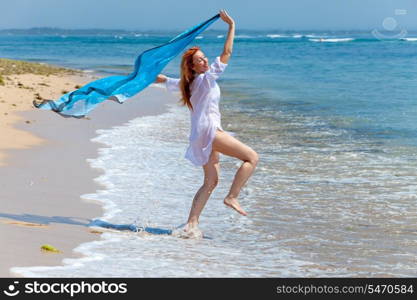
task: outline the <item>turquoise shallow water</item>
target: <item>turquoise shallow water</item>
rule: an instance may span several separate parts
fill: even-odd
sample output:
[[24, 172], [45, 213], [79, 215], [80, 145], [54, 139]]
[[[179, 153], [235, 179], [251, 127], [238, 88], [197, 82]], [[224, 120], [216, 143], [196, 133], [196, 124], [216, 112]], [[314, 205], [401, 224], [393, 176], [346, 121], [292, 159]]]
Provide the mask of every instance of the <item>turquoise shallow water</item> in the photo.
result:
[[[185, 241], [170, 237], [106, 233], [101, 241], [82, 245], [78, 250], [88, 254], [88, 259], [69, 261], [67, 267], [25, 269], [20, 271], [32, 276], [340, 276], [416, 276], [415, 263], [417, 250], [416, 233], [417, 127], [416, 81], [417, 75], [416, 42], [403, 40], [380, 40], [365, 32], [238, 32], [233, 57], [224, 75], [219, 82], [223, 95], [221, 106], [223, 127], [256, 150], [261, 158], [258, 169], [242, 192], [242, 204], [250, 214], [249, 219], [238, 216], [220, 204], [229, 187], [238, 162], [227, 157], [221, 157], [222, 173], [220, 183], [203, 213], [201, 228], [211, 239], [200, 241]], [[135, 222], [140, 225], [171, 229], [185, 221], [193, 195], [201, 183], [202, 173], [183, 159], [188, 133], [188, 112], [174, 104], [168, 114], [133, 120], [125, 126], [98, 132], [97, 140], [110, 146], [101, 150], [97, 158], [90, 160], [91, 165], [106, 171], [99, 179], [108, 189], [84, 197], [102, 200], [106, 208], [105, 221], [121, 224]], [[129, 73], [137, 53], [171, 39], [172, 33], [119, 33], [97, 35], [0, 35], [0, 56], [52, 63], [107, 74]], [[221, 52], [224, 38], [221, 32], [207, 32], [196, 41], [211, 60]], [[164, 70], [167, 75], [178, 76], [178, 57]]]

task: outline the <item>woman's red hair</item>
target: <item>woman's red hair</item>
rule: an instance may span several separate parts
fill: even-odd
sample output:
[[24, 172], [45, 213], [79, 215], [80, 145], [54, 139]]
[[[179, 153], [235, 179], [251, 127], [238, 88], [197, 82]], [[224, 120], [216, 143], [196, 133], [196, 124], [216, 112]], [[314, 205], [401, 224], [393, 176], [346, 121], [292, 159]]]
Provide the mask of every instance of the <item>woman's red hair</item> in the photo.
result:
[[183, 54], [181, 62], [181, 76], [179, 85], [182, 95], [182, 99], [181, 99], [183, 106], [187, 105], [190, 110], [193, 110], [192, 104], [190, 100], [191, 94], [190, 87], [195, 77], [195, 71], [191, 68], [193, 68], [193, 56], [196, 52], [200, 50], [200, 47], [196, 46], [191, 48], [190, 48]]

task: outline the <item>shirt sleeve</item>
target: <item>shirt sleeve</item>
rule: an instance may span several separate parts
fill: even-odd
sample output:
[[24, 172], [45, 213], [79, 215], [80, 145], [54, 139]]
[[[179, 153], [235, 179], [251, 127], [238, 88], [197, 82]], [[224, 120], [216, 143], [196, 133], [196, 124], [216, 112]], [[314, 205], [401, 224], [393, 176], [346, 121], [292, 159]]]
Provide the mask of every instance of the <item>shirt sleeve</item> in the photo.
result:
[[220, 57], [218, 56], [210, 66], [209, 70], [205, 73], [206, 76], [212, 79], [217, 80], [222, 73], [223, 73], [227, 66], [227, 64], [223, 63], [220, 61]]
[[176, 92], [180, 91], [179, 85], [180, 79], [167, 77], [166, 84], [166, 88], [171, 92]]

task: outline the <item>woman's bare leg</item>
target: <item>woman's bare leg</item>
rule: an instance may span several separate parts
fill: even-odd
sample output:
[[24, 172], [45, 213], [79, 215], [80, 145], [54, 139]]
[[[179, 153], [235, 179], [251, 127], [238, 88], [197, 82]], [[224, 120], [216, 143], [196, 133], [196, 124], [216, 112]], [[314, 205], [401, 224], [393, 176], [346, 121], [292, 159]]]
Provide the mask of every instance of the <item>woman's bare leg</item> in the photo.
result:
[[204, 174], [204, 184], [200, 188], [194, 197], [192, 205], [187, 223], [187, 228], [195, 227], [198, 223], [199, 217], [202, 211], [212, 192], [217, 185], [219, 176], [220, 169], [219, 162], [219, 153], [213, 150], [207, 164], [203, 166]]
[[237, 158], [243, 161], [241, 166], [236, 173], [232, 185], [228, 194], [224, 200], [224, 204], [234, 209], [241, 214], [246, 216], [247, 214], [241, 207], [237, 199], [242, 188], [252, 174], [256, 166], [259, 159], [258, 155], [255, 151], [232, 136], [223, 131], [217, 130], [215, 138], [213, 142], [213, 149], [223, 154]]

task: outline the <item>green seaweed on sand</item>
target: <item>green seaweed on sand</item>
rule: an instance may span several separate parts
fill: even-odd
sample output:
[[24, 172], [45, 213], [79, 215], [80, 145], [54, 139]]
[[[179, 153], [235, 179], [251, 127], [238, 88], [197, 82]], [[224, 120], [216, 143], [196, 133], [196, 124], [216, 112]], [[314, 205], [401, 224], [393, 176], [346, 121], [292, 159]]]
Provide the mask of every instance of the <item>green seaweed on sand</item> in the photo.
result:
[[0, 58], [0, 78], [3, 78], [2, 75], [11, 75], [28, 74], [43, 75], [47, 76], [52, 75], [72, 75], [77, 74], [82, 72], [80, 71], [74, 70], [41, 63], [36, 63], [18, 60], [7, 59], [5, 58]]
[[41, 246], [41, 250], [49, 252], [60, 253], [61, 253], [61, 251], [54, 247], [50, 245], [46, 244], [45, 244]]

